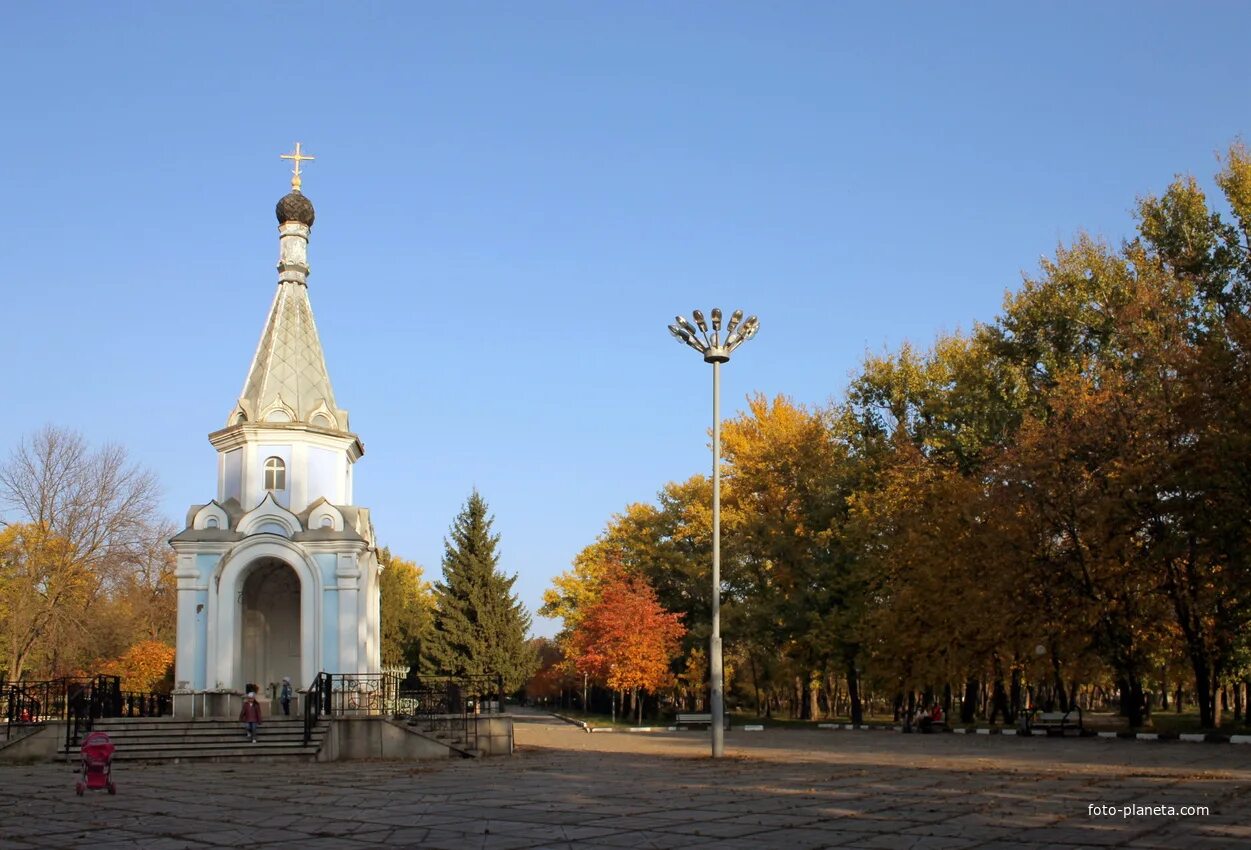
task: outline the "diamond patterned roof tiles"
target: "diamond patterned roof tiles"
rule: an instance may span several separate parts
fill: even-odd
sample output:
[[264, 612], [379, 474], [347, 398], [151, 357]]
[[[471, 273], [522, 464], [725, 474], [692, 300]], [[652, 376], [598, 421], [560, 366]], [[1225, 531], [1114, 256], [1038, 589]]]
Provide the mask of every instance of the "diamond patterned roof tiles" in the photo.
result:
[[329, 424], [337, 430], [347, 430], [346, 413], [337, 409], [306, 286], [299, 282], [285, 281], [280, 283], [239, 401], [243, 411], [250, 420], [284, 421], [280, 408], [295, 421], [310, 423], [317, 411], [323, 411], [329, 419]]

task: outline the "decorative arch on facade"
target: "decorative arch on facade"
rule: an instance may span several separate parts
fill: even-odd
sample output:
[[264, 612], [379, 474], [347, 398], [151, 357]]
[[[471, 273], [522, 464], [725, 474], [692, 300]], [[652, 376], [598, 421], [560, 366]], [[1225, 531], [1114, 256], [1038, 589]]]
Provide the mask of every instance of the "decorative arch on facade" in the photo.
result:
[[235, 406], [228, 418], [227, 423], [228, 427], [247, 423], [252, 418], [248, 407], [242, 399]]
[[224, 555], [214, 573], [210, 598], [212, 634], [208, 642], [208, 680], [210, 687], [231, 688], [241, 687], [242, 593], [247, 576], [255, 565], [265, 559], [280, 560], [295, 571], [300, 586], [301, 667], [299, 688], [309, 686], [321, 664], [321, 618], [319, 605], [324, 589], [321, 571], [315, 560], [298, 546], [284, 539], [271, 537], [255, 537], [241, 542]]
[[269, 492], [258, 506], [244, 515], [239, 522], [238, 531], [245, 535], [265, 533], [280, 534], [289, 538], [303, 529], [299, 519], [292, 513], [274, 500], [273, 493]]
[[196, 514], [192, 523], [192, 529], [229, 529], [229, 517], [224, 508], [214, 500], [201, 508]]
[[273, 403], [262, 413], [261, 420], [265, 422], [290, 422], [297, 420], [297, 413], [291, 406], [285, 403], [280, 395], [277, 395]]
[[309, 417], [309, 424], [315, 427], [330, 430], [338, 430], [337, 419], [327, 406], [324, 399], [322, 399]]
[[342, 513], [322, 496], [315, 503], [309, 515], [308, 526], [310, 530], [329, 528], [337, 532], [344, 531], [345, 520]]

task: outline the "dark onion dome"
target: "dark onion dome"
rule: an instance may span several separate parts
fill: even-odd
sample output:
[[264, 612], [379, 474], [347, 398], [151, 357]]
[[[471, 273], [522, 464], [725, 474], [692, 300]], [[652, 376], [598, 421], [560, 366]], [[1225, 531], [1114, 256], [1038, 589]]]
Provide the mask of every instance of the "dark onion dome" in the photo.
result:
[[300, 222], [310, 227], [313, 225], [315, 214], [313, 204], [298, 190], [289, 193], [278, 202], [276, 208], [276, 216], [280, 224], [290, 221]]

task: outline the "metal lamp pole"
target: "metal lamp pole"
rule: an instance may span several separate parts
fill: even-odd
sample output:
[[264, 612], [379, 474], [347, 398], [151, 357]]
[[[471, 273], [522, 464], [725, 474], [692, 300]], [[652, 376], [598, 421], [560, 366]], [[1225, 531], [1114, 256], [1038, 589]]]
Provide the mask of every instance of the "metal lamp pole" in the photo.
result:
[[731, 353], [741, 344], [755, 335], [759, 324], [755, 315], [742, 322], [742, 310], [735, 310], [725, 328], [725, 340], [721, 340], [722, 314], [720, 307], [711, 311], [711, 332], [701, 311], [695, 310], [692, 315], [698, 328], [679, 315], [668, 329], [675, 338], [699, 352], [713, 368], [713, 512], [711, 626], [710, 649], [711, 681], [711, 728], [712, 758], [724, 756], [724, 693], [722, 651], [720, 627], [720, 365], [729, 361]]

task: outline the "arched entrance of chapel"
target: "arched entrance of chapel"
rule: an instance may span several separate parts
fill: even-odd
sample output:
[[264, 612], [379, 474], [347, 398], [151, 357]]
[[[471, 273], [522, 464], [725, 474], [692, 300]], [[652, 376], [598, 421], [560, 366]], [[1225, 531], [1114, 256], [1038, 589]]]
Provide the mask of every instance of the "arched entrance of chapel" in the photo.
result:
[[[248, 681], [265, 687], [271, 680], [259, 678], [272, 672], [276, 682], [289, 675], [297, 689], [308, 687], [322, 662], [319, 651], [319, 605], [322, 587], [316, 564], [299, 548], [278, 535], [258, 534], [244, 541], [223, 556], [209, 600], [210, 624], [208, 639], [208, 659], [209, 679], [217, 688], [242, 689]], [[298, 612], [296, 636], [299, 656], [290, 672], [268, 671], [265, 660], [282, 651], [279, 647], [259, 647], [255, 640], [274, 631], [268, 615], [271, 609], [290, 610], [290, 601]], [[261, 602], [266, 590], [286, 586], [285, 579], [278, 579], [275, 564], [280, 564], [294, 574], [299, 590], [298, 595], [279, 606]], [[290, 628], [279, 630], [279, 636], [293, 637]], [[245, 634], [250, 633], [245, 651]]]
[[262, 690], [262, 696], [270, 696], [270, 686], [280, 683], [284, 676], [290, 677], [297, 688], [301, 686], [302, 655], [301, 598], [300, 579], [294, 568], [284, 561], [273, 557], [262, 557], [252, 562], [241, 579], [239, 637], [241, 671], [244, 683], [256, 683]]

